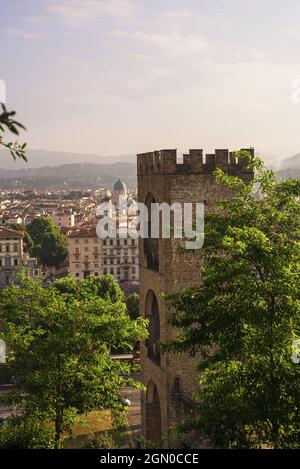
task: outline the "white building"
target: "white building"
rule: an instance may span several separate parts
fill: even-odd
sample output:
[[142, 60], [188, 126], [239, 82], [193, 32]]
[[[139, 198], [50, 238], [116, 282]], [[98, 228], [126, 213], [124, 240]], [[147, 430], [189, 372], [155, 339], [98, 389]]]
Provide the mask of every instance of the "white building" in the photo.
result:
[[[108, 216], [115, 219], [117, 227], [117, 237], [101, 239], [102, 247], [102, 266], [103, 274], [111, 274], [119, 282], [136, 282], [139, 280], [138, 249], [138, 240], [131, 238], [128, 234], [128, 229], [135, 218], [127, 212], [135, 202], [131, 199], [127, 199], [127, 189], [125, 183], [120, 179], [114, 184], [111, 201], [107, 205], [107, 213], [103, 213], [102, 216]], [[127, 218], [124, 219], [124, 207]], [[122, 211], [119, 203], [121, 202], [122, 206]]]
[[138, 240], [130, 238], [118, 238], [111, 239], [107, 238], [102, 240], [102, 264], [103, 274], [112, 274], [117, 281], [122, 282], [138, 281], [139, 277], [138, 254]]

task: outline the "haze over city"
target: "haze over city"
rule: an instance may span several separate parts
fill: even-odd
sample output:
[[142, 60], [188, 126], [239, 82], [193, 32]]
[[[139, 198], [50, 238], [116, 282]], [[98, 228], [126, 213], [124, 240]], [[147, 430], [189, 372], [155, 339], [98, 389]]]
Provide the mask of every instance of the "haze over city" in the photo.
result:
[[251, 146], [263, 154], [268, 162], [274, 162], [300, 152], [300, 103], [292, 99], [300, 73], [299, 48], [300, 36], [298, 28], [300, 16], [300, 4], [295, 0], [291, 0], [286, 4], [277, 0], [226, 0], [159, 0], [84, 0], [13, 0], [6, 2], [1, 0], [0, 31], [1, 77], [7, 84], [7, 107], [17, 110], [18, 116], [28, 129], [26, 136], [30, 148], [102, 155], [134, 154], [156, 148], [177, 148], [183, 151], [189, 148], [203, 148], [207, 152], [217, 148], [236, 148]]

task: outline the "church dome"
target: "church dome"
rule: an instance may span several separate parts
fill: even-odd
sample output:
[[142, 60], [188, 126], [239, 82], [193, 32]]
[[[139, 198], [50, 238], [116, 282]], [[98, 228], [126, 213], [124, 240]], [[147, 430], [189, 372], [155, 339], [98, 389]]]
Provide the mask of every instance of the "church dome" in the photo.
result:
[[114, 191], [122, 191], [126, 192], [127, 191], [126, 184], [119, 178], [114, 185], [113, 188]]
[[123, 198], [127, 198], [127, 191], [126, 184], [119, 178], [116, 182], [113, 187], [112, 202], [115, 207], [119, 207], [120, 199], [120, 198], [125, 199]]

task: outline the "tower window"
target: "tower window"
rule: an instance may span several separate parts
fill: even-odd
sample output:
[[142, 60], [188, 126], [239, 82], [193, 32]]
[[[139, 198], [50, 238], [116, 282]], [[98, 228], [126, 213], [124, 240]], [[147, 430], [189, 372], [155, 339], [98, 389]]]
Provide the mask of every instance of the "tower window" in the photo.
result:
[[146, 258], [147, 267], [152, 270], [159, 271], [159, 239], [155, 238], [151, 238], [152, 225], [151, 222], [151, 212], [152, 204], [156, 202], [156, 201], [153, 195], [149, 194], [146, 199], [146, 204], [148, 212], [148, 238], [144, 240], [144, 251]]
[[181, 384], [179, 376], [178, 378], [177, 376], [174, 380], [174, 393], [178, 393], [176, 394], [180, 393], [181, 389]]
[[146, 299], [145, 308], [145, 316], [149, 321], [149, 337], [146, 342], [146, 346], [148, 351], [148, 356], [151, 360], [160, 365], [160, 325], [159, 308], [156, 296], [152, 290], [150, 290], [147, 295]]

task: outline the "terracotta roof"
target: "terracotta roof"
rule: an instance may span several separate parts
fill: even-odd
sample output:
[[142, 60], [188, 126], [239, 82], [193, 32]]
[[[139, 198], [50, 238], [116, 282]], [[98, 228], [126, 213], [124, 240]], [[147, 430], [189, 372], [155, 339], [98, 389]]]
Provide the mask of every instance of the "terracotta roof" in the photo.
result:
[[12, 230], [14, 229], [2, 228], [1, 226], [0, 231], [0, 238], [17, 238], [15, 237], [23, 238], [24, 234], [22, 231]]
[[93, 237], [97, 237], [96, 231], [95, 229], [87, 230], [81, 229], [83, 230], [76, 231], [68, 236], [70, 238], [76, 238]]

